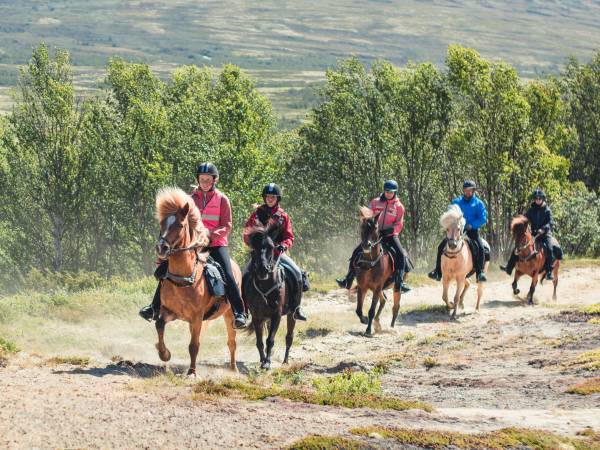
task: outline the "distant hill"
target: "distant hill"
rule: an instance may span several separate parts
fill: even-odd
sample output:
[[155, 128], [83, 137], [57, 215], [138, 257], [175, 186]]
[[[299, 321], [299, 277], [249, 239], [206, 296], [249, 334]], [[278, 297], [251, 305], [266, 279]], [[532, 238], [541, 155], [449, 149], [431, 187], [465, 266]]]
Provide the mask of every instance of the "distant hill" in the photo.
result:
[[488, 58], [500, 58], [514, 65], [524, 77], [556, 73], [570, 54], [586, 60], [600, 45], [600, 2], [579, 0], [526, 0], [509, 2], [498, 0], [479, 1], [463, 0], [448, 1], [386, 0], [355, 1], [273, 0], [257, 2], [236, 0], [222, 1], [163, 0], [159, 1], [81, 0], [58, 0], [43, 2], [28, 0], [4, 1], [0, 1], [0, 85], [9, 86], [16, 82], [16, 65], [27, 63], [33, 45], [41, 41], [70, 50], [74, 64], [81, 67], [78, 83], [83, 87], [94, 89], [102, 78], [102, 69], [110, 56], [120, 55], [127, 59], [148, 62], [160, 70], [168, 71], [173, 65], [190, 64], [219, 66], [230, 61], [253, 73], [273, 100], [280, 115], [292, 120], [300, 118], [313, 97], [303, 91], [323, 78], [323, 71], [339, 59], [353, 54], [365, 61], [383, 57], [400, 66], [410, 60], [443, 63], [447, 44], [456, 43], [475, 48]]

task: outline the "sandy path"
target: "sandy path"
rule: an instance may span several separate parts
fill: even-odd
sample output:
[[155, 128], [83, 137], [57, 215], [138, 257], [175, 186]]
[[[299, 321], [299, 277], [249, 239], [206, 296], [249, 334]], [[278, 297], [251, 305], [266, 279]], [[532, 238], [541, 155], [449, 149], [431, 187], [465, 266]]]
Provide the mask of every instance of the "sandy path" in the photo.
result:
[[[300, 404], [278, 399], [256, 402], [230, 400], [196, 401], [191, 399], [191, 383], [153, 385], [140, 379], [139, 373], [125, 373], [114, 364], [97, 362], [88, 368], [38, 365], [39, 357], [19, 353], [0, 373], [0, 448], [239, 448], [246, 447], [279, 448], [306, 434], [346, 434], [353, 426], [384, 425], [471, 431], [489, 430], [510, 426], [539, 427], [570, 435], [589, 425], [600, 431], [600, 395], [581, 397], [563, 393], [567, 387], [590, 376], [600, 376], [597, 372], [562, 369], [559, 363], [570, 360], [581, 352], [600, 347], [600, 326], [560, 319], [560, 309], [548, 302], [550, 286], [542, 287], [537, 297], [541, 304], [533, 308], [522, 306], [511, 297], [507, 278], [487, 284], [481, 313], [472, 313], [473, 296], [467, 300], [467, 314], [452, 322], [443, 313], [414, 310], [417, 304], [439, 304], [441, 287], [436, 286], [421, 287], [403, 299], [403, 307], [408, 308], [396, 329], [389, 330], [389, 307], [383, 319], [384, 332], [370, 339], [360, 335], [364, 328], [353, 315], [354, 306], [342, 291], [336, 291], [307, 301], [307, 311], [312, 318], [293, 352], [294, 360], [311, 361], [307, 371], [316, 373], [335, 372], [346, 366], [371, 367], [374, 360], [391, 354], [389, 371], [382, 380], [385, 393], [406, 398], [419, 398], [436, 406], [436, 412], [355, 410]], [[588, 304], [600, 301], [600, 271], [593, 269], [572, 269], [563, 273], [559, 290], [559, 304]], [[212, 365], [224, 363], [222, 356], [208, 354], [201, 375], [225, 373]], [[427, 355], [436, 359], [441, 365], [427, 370], [421, 362]], [[256, 357], [250, 348], [243, 352], [240, 359], [252, 366]], [[325, 336], [312, 337], [308, 328], [325, 330]], [[410, 332], [415, 338], [405, 339]]]

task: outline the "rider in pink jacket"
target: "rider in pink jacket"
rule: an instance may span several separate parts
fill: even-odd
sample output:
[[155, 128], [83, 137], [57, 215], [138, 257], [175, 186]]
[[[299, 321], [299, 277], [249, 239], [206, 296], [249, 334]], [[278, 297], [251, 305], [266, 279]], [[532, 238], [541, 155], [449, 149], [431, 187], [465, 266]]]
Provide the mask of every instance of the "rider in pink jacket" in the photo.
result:
[[[378, 197], [373, 199], [370, 203], [370, 208], [375, 214], [380, 213], [378, 221], [383, 245], [389, 248], [393, 248], [393, 253], [396, 271], [395, 278], [395, 290], [399, 289], [403, 292], [409, 292], [411, 288], [404, 284], [403, 280], [407, 267], [407, 260], [406, 253], [401, 244], [398, 237], [404, 226], [404, 215], [405, 209], [397, 196], [398, 184], [393, 180], [389, 180], [384, 183], [384, 192]], [[350, 259], [349, 269], [345, 278], [341, 278], [336, 280], [339, 286], [343, 288], [350, 289], [355, 276], [354, 262], [359, 254], [362, 250], [360, 245], [355, 248]]]

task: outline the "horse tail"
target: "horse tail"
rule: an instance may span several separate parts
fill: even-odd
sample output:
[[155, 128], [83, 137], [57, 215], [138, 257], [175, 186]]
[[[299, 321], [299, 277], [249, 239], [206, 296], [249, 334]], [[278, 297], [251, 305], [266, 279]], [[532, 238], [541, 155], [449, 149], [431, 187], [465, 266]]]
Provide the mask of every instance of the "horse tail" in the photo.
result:
[[[255, 332], [254, 327], [254, 325], [256, 320], [254, 317], [243, 331], [246, 335], [250, 336]], [[263, 333], [267, 333], [270, 322], [270, 319], [266, 319], [262, 321]]]

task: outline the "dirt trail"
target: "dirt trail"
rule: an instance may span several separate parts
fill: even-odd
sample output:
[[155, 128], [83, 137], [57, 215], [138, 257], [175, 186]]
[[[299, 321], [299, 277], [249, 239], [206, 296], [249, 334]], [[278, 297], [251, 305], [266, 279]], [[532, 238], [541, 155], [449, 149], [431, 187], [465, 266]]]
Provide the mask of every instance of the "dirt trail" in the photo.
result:
[[[281, 399], [253, 402], [231, 400], [197, 401], [191, 399], [191, 380], [157, 385], [143, 379], [159, 366], [141, 365], [130, 371], [116, 364], [98, 361], [86, 368], [64, 365], [53, 367], [39, 363], [43, 357], [21, 353], [0, 370], [0, 447], [17, 448], [240, 448], [245, 447], [280, 448], [307, 434], [341, 435], [356, 426], [381, 425], [474, 432], [512, 426], [538, 427], [569, 435], [588, 426], [600, 431], [600, 394], [581, 396], [564, 393], [569, 386], [600, 373], [575, 367], [565, 369], [564, 365], [581, 353], [600, 347], [600, 325], [585, 323], [578, 314], [566, 316], [559, 313], [569, 305], [600, 303], [600, 269], [566, 269], [561, 275], [558, 302], [552, 302], [550, 285], [537, 290], [538, 306], [526, 307], [512, 297], [507, 276], [486, 285], [481, 313], [473, 313], [474, 291], [466, 297], [466, 313], [453, 322], [443, 312], [425, 306], [441, 304], [441, 286], [419, 287], [402, 299], [403, 313], [395, 330], [389, 329], [390, 307], [385, 308], [383, 332], [370, 339], [360, 335], [365, 330], [354, 314], [354, 302], [341, 290], [308, 299], [305, 306], [312, 320], [300, 329], [300, 337], [292, 352], [293, 360], [310, 362], [305, 371], [310, 374], [334, 373], [348, 367], [369, 369], [378, 361], [386, 361], [389, 369], [381, 380], [385, 394], [425, 401], [437, 408], [434, 413], [412, 410], [403, 412], [362, 409], [357, 410], [292, 403]], [[200, 377], [225, 375], [226, 350], [202, 354]], [[256, 351], [247, 339], [240, 348], [241, 372], [256, 366]], [[440, 365], [427, 369], [422, 362], [427, 356]], [[186, 360], [175, 360], [175, 367], [184, 370]], [[279, 342], [275, 354], [280, 357], [284, 350]], [[143, 362], [157, 364], [157, 359]]]

